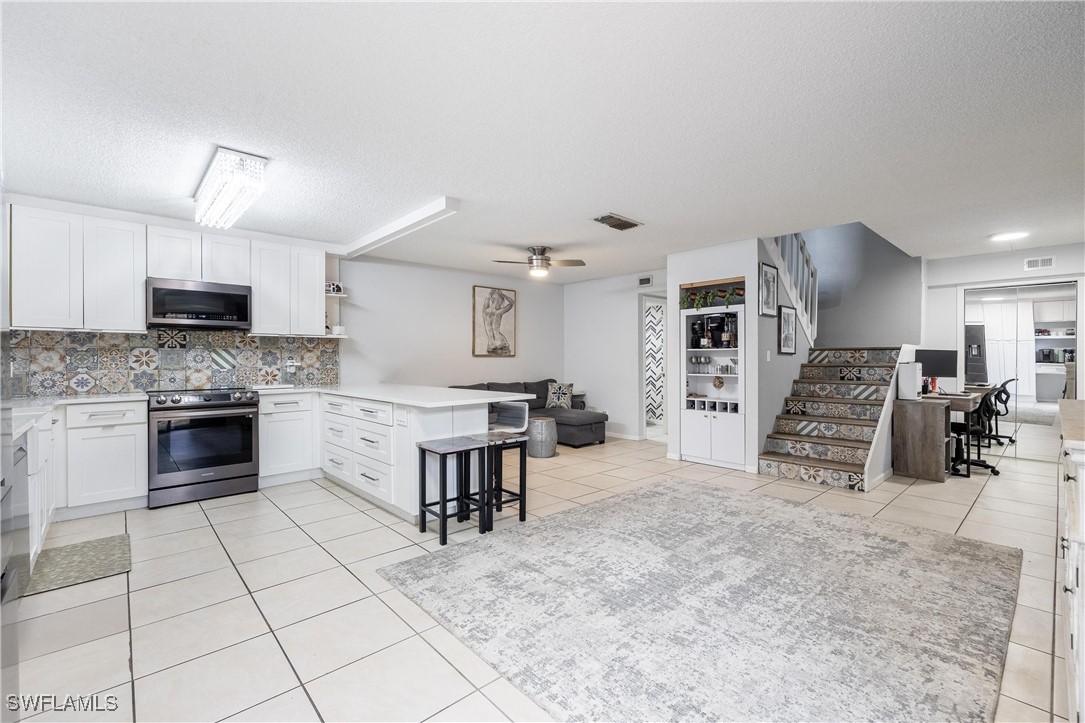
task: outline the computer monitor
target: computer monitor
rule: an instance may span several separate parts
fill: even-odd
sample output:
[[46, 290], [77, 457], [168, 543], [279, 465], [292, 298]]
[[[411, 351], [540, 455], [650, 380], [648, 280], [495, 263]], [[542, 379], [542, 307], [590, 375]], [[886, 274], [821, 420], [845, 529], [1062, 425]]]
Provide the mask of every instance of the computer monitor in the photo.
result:
[[958, 352], [954, 350], [915, 350], [915, 361], [922, 365], [922, 374], [926, 377], [949, 378], [956, 378], [958, 373]]

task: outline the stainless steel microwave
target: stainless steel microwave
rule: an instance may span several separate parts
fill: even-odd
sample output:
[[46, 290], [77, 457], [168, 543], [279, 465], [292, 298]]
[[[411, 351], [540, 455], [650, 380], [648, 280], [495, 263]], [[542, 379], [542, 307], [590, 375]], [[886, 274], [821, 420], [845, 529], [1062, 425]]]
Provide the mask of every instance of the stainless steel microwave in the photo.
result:
[[250, 330], [252, 325], [251, 306], [251, 286], [246, 286], [197, 281], [155, 278], [147, 278], [147, 327], [152, 328], [188, 328], [226, 330]]

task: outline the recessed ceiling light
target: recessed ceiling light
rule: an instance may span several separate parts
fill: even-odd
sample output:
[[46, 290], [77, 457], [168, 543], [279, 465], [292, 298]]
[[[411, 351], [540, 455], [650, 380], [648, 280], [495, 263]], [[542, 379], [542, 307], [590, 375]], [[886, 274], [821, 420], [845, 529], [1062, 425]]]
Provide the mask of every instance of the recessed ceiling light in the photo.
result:
[[990, 240], [997, 242], [1005, 242], [1019, 240], [1029, 236], [1029, 232], [1003, 232], [1001, 233], [997, 233], [990, 236]]
[[216, 152], [197, 190], [195, 197], [196, 205], [195, 220], [201, 225], [224, 229], [232, 226], [264, 190], [263, 174], [268, 159], [219, 147]]

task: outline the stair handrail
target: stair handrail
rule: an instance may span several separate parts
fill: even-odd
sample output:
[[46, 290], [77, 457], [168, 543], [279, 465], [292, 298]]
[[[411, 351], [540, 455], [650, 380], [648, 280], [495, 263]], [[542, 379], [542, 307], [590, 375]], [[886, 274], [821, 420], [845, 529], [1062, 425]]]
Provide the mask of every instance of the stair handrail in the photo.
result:
[[800, 233], [795, 233], [761, 240], [763, 245], [768, 251], [779, 271], [779, 285], [784, 288], [795, 302], [798, 320], [812, 345], [817, 334], [818, 298], [817, 270], [813, 263], [806, 243]]

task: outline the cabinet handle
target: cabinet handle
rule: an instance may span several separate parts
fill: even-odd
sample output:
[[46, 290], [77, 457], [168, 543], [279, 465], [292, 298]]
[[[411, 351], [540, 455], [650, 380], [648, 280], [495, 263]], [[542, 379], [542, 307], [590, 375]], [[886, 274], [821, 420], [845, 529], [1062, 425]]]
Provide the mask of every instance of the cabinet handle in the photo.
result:
[[327, 403], [326, 401], [327, 406], [335, 407], [337, 408], [341, 408], [345, 405], [342, 403], [332, 402], [328, 401]]
[[127, 412], [94, 412], [87, 415], [88, 418], [103, 417], [123, 417], [127, 415]]
[[370, 476], [362, 472], [359, 472], [359, 476], [360, 476], [366, 479], [374, 482], [378, 481], [378, 478]]
[[328, 459], [329, 463], [337, 467], [342, 468], [343, 464], [341, 461], [334, 459]]
[[344, 430], [341, 428], [328, 428], [331, 433], [341, 437], [344, 436]]
[[360, 440], [366, 443], [375, 445], [379, 444], [374, 440], [372, 440], [364, 437], [360, 437]]
[[1065, 551], [1069, 550], [1070, 543], [1070, 539], [1065, 536], [1060, 536], [1060, 548]]
[[378, 412], [377, 410], [365, 408], [359, 408], [359, 410], [363, 413], [373, 415], [377, 414]]
[[1064, 475], [1064, 481], [1067, 482], [1072, 481], [1076, 482], [1077, 478], [1067, 473], [1067, 474]]
[[1065, 584], [1064, 583], [1063, 590], [1064, 592], [1069, 594], [1073, 594], [1074, 593], [1074, 589]]
[[272, 403], [277, 407], [282, 406], [295, 406], [300, 404], [300, 402], [295, 400], [296, 401], [282, 402], [276, 402]]
[[59, 421], [59, 419], [52, 419], [51, 422], [52, 425], [56, 425]]

